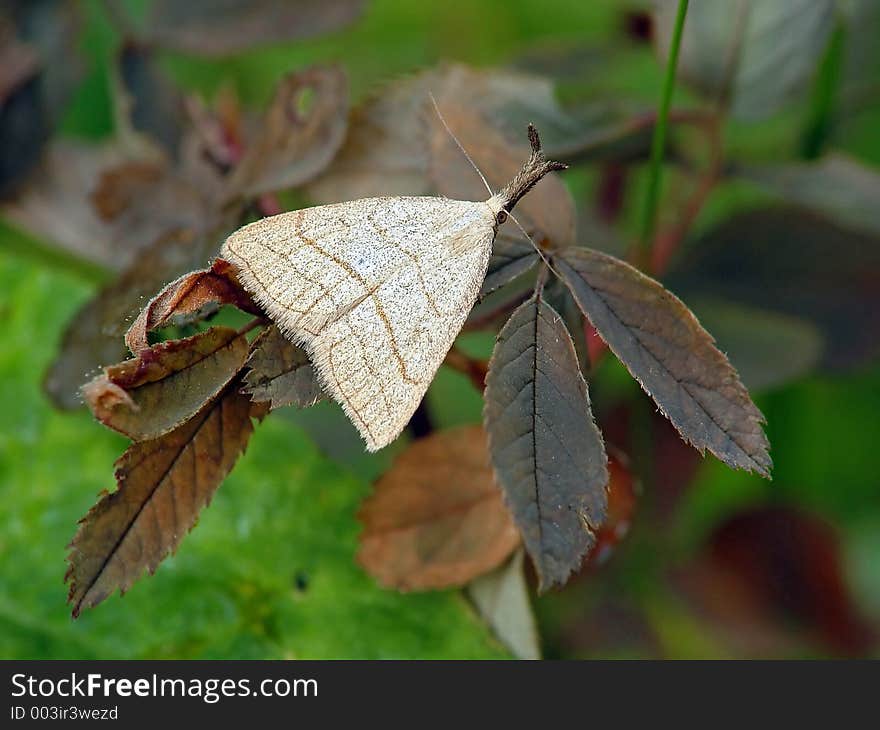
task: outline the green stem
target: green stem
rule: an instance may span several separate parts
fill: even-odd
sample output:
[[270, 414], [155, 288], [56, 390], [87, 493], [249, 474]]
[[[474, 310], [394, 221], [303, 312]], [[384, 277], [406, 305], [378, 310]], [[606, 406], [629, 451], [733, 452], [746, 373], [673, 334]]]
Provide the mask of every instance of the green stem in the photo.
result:
[[650, 250], [655, 226], [657, 208], [669, 112], [674, 85], [683, 26], [688, 6], [688, 0], [679, 0], [677, 14], [668, 57], [662, 97], [652, 141], [648, 188], [644, 211], [641, 243], [644, 251]]

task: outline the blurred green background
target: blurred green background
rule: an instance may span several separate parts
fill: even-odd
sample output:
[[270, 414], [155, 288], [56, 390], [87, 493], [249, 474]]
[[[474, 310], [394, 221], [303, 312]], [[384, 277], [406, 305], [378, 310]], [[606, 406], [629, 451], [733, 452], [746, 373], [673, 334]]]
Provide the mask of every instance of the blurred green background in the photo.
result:
[[[41, 392], [41, 379], [69, 318], [96, 289], [96, 282], [53, 253], [48, 245], [2, 223], [0, 239], [0, 652], [3, 658], [486, 658], [509, 656], [458, 591], [402, 595], [381, 589], [354, 563], [358, 528], [354, 511], [390, 457], [323, 453], [320, 434], [347, 427], [330, 404], [320, 404], [313, 413], [278, 413], [267, 419], [179, 552], [122, 598], [113, 597], [73, 623], [65, 606], [64, 555], [77, 521], [112, 482], [112, 467], [126, 440], [97, 425], [87, 412], [56, 413]], [[880, 369], [869, 358], [842, 372], [809, 372], [753, 393], [765, 416], [775, 465], [773, 482], [731, 471], [709, 456], [668, 489], [676, 494], [674, 509], [663, 510], [661, 485], [687, 459], [648, 413], [656, 449], [630, 532], [603, 564], [589, 567], [563, 591], [534, 599], [546, 657], [701, 657], [875, 655], [880, 612], [880, 475], [875, 452], [880, 408]], [[183, 88], [212, 97], [223, 84], [233, 84], [244, 104], [262, 107], [282, 74], [315, 62], [338, 61], [348, 70], [355, 102], [397, 76], [449, 59], [482, 67], [509, 64], [557, 77], [561, 99], [621, 98], [651, 109], [658, 103], [664, 68], [645, 35], [645, 4], [610, 0], [427, 2], [373, 0], [360, 20], [340, 32], [217, 60], [163, 53], [162, 66]], [[78, 42], [87, 70], [63, 114], [60, 133], [96, 139], [111, 134], [113, 119], [107, 69], [119, 39], [99, 2], [83, 2], [87, 23]], [[815, 79], [807, 93], [765, 120], [727, 122], [724, 133], [727, 157], [755, 162], [791, 161], [803, 157], [804, 135], [827, 110]], [[866, 165], [880, 165], [880, 99], [876, 78], [853, 112], [833, 117], [821, 146], [849, 153]], [[428, 398], [429, 412], [438, 427], [480, 420], [480, 398], [463, 377], [442, 369]], [[599, 419], [612, 441], [620, 405], [641, 402], [635, 387], [618, 364], [606, 359], [590, 382]], [[767, 199], [756, 187], [740, 181], [718, 186], [696, 219], [690, 244], [720, 221]], [[622, 237], [635, 235], [644, 189], [644, 165], [630, 165], [624, 210], [615, 225]], [[568, 177], [578, 204], [595, 201], [608, 169], [592, 164]], [[680, 85], [674, 103], [685, 107], [699, 100]], [[464, 347], [485, 353], [492, 338], [471, 338]], [[880, 274], [863, 271], [877, 297]], [[876, 314], [876, 304], [866, 300], [864, 315]], [[137, 16], [147, 2], [126, 5]]]

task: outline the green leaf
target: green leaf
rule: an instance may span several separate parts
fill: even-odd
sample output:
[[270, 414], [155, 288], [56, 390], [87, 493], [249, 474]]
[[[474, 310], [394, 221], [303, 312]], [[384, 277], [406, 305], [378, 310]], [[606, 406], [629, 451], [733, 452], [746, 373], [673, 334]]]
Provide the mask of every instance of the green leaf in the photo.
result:
[[771, 463], [768, 453], [769, 445], [762, 427], [764, 420], [727, 358], [714, 346], [713, 340], [684, 304], [659, 284], [623, 261], [595, 251], [577, 248], [564, 250], [554, 259], [556, 267], [583, 312], [602, 338], [687, 441], [701, 451], [708, 450], [730, 466], [753, 471], [768, 477]]
[[484, 420], [489, 437], [491, 457], [499, 484], [539, 575], [541, 590], [563, 584], [580, 565], [585, 552], [595, 543], [595, 533], [605, 519], [608, 480], [607, 461], [601, 436], [593, 420], [586, 384], [581, 374], [573, 344], [559, 315], [537, 295], [519, 307], [499, 333], [486, 380]]

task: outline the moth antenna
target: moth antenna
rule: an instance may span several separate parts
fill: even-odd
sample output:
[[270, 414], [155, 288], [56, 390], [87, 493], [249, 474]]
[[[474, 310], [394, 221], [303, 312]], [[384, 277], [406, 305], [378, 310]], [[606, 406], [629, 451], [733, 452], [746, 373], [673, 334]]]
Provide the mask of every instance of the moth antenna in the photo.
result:
[[558, 278], [562, 278], [553, 266], [550, 261], [525, 228], [521, 224], [511, 211], [506, 214], [516, 225], [519, 229], [526, 237], [545, 264]]
[[480, 178], [489, 193], [490, 197], [495, 195], [487, 180], [476, 164], [455, 135], [450, 128], [439, 108], [433, 93], [429, 91], [429, 96], [433, 104], [435, 111], [443, 126]]

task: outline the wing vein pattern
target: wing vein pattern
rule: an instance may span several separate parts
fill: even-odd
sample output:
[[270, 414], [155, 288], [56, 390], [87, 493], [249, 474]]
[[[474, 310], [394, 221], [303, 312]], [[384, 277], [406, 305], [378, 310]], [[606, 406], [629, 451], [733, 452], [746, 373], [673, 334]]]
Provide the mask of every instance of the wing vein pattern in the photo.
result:
[[494, 214], [486, 202], [456, 201], [431, 197], [396, 198], [374, 198], [295, 211], [257, 221], [232, 234], [223, 245], [222, 256], [237, 266], [242, 283], [289, 339], [307, 349], [323, 388], [341, 405], [373, 451], [392, 442], [409, 421], [474, 304], [487, 268], [495, 233]]

